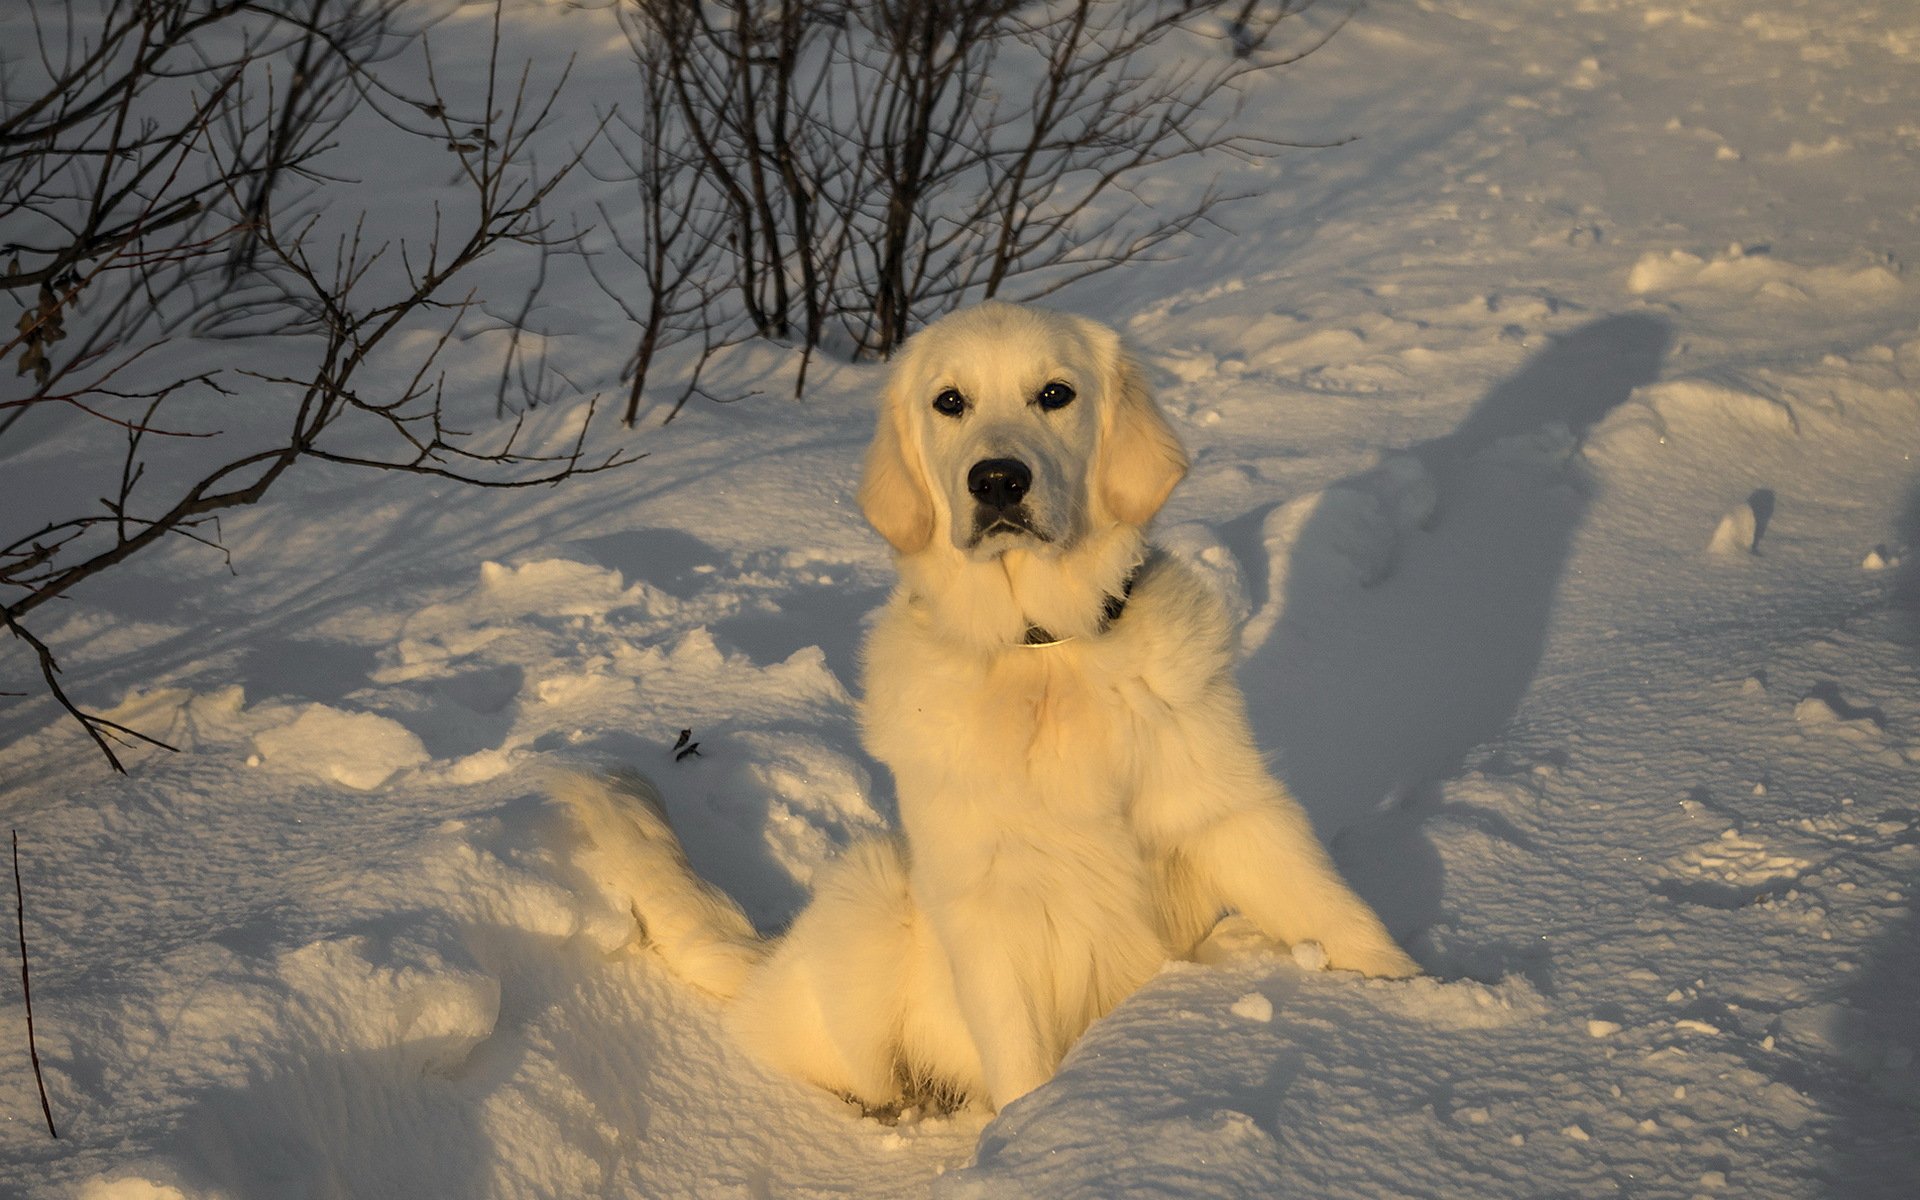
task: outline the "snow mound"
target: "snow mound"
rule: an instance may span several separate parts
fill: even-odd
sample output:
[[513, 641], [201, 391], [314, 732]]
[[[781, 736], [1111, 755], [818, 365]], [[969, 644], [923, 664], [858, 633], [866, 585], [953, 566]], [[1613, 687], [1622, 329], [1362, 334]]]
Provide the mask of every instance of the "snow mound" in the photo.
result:
[[83, 1183], [76, 1200], [190, 1200], [189, 1194], [174, 1186], [139, 1177], [126, 1177], [111, 1179], [95, 1177]]
[[1253, 992], [1242, 996], [1234, 1002], [1229, 1011], [1236, 1017], [1258, 1023], [1265, 1023], [1271, 1021], [1274, 1011], [1272, 1002], [1259, 993]]
[[1755, 551], [1756, 525], [1753, 510], [1748, 506], [1743, 504], [1729, 511], [1718, 524], [1708, 546], [1708, 551], [1713, 554], [1725, 556], [1749, 555]]
[[493, 1033], [500, 1009], [500, 980], [472, 968], [455, 965], [433, 947], [409, 941], [383, 944], [364, 936], [322, 940], [285, 953], [278, 958], [278, 982], [296, 1014], [295, 1027], [311, 1028], [326, 1045], [379, 1048], [393, 1052], [392, 1061], [401, 1071], [446, 1074], [465, 1060], [474, 1048]]
[[1771, 513], [1770, 499], [1764, 500], [1759, 496], [1772, 497], [1770, 493], [1759, 493], [1731, 509], [1720, 520], [1707, 547], [1710, 555], [1735, 557], [1750, 556], [1758, 552], [1758, 543], [1766, 522]]
[[1783, 400], [1702, 379], [1674, 379], [1650, 384], [1636, 390], [1632, 401], [1652, 410], [1668, 428], [1702, 422], [1727, 425], [1764, 435], [1790, 435], [1799, 433], [1800, 425], [1792, 406]]
[[643, 585], [628, 590], [619, 571], [568, 560], [550, 559], [530, 561], [514, 567], [491, 561], [481, 564], [479, 586], [469, 602], [470, 609], [486, 609], [497, 617], [533, 613], [560, 615], [598, 615], [644, 594]]
[[[1784, 303], [1869, 308], [1883, 305], [1901, 294], [1905, 285], [1898, 275], [1884, 266], [1801, 266], [1734, 243], [1723, 253], [1707, 259], [1681, 250], [1644, 253], [1628, 272], [1627, 291], [1636, 296], [1711, 298], [1717, 302], [1743, 298]], [[1819, 157], [1845, 147], [1825, 144], [1818, 148], [1802, 147], [1797, 157]]]
[[[1547, 1001], [1525, 976], [1510, 975], [1493, 984], [1470, 979], [1445, 980], [1428, 975], [1393, 981], [1368, 980], [1359, 996], [1370, 1007], [1437, 1026], [1458, 1029], [1493, 1029], [1536, 1020], [1550, 1009]], [[1338, 974], [1311, 978], [1334, 978]]]
[[391, 662], [373, 677], [380, 683], [400, 683], [444, 673], [451, 662], [478, 653], [528, 623], [590, 631], [605, 628], [609, 615], [624, 608], [651, 614], [676, 608], [675, 599], [641, 582], [628, 587], [619, 571], [566, 559], [536, 559], [513, 567], [489, 560], [480, 566], [477, 580], [454, 598], [422, 607], [406, 618], [402, 634], [386, 654]]
[[1878, 708], [1859, 706], [1847, 701], [1837, 687], [1829, 685], [1817, 688], [1799, 701], [1794, 708], [1794, 718], [1801, 727], [1818, 732], [1826, 732], [1850, 740], [1864, 742], [1879, 742], [1885, 733], [1885, 718]]
[[273, 768], [302, 772], [360, 791], [375, 790], [399, 772], [430, 762], [430, 756], [420, 738], [393, 719], [369, 712], [349, 712], [316, 703], [304, 706], [292, 721], [253, 734], [253, 743], [261, 758]]
[[1814, 865], [1807, 859], [1793, 854], [1776, 852], [1766, 841], [1728, 829], [1715, 839], [1687, 850], [1667, 861], [1665, 871], [1683, 881], [1705, 880], [1731, 888], [1757, 894], [1782, 889], [1790, 885]]
[[1329, 960], [1324, 948], [1319, 942], [1309, 940], [1295, 943], [1290, 949], [1290, 956], [1295, 964], [1305, 971], [1318, 971], [1327, 969]]

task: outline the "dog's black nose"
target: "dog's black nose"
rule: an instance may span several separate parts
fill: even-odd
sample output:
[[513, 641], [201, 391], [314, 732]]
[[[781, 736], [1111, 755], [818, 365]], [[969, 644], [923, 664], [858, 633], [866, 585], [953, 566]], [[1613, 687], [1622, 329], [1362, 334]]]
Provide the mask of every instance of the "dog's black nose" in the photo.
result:
[[979, 461], [969, 470], [967, 482], [969, 492], [983, 505], [1002, 510], [1011, 508], [1019, 503], [1030, 488], [1032, 480], [1031, 470], [1023, 463], [1015, 459], [997, 458]]

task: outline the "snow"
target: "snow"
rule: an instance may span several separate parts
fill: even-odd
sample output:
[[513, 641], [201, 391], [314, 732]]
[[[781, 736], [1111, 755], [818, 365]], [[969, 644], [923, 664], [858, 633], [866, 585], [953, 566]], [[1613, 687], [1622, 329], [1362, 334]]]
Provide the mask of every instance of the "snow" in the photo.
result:
[[1232, 1014], [1245, 1020], [1261, 1023], [1269, 1022], [1273, 1015], [1273, 1004], [1258, 992], [1246, 994], [1234, 1002], [1230, 1009]]
[[300, 708], [298, 717], [255, 734], [251, 742], [259, 754], [248, 759], [251, 766], [263, 760], [271, 766], [305, 772], [359, 791], [372, 791], [388, 781], [396, 772], [427, 763], [430, 758], [420, 738], [398, 722], [370, 712], [346, 712], [316, 703]]
[[[1287, 141], [1359, 140], [1230, 170], [1233, 229], [1051, 298], [1119, 326], [1138, 343], [1195, 464], [1158, 528], [1245, 616], [1242, 675], [1260, 740], [1355, 882], [1430, 973], [1408, 982], [1361, 981], [1231, 923], [1088, 1032], [1051, 1083], [997, 1115], [909, 1113], [889, 1127], [764, 1070], [730, 1047], [709, 1004], [635, 945], [629, 917], [589, 883], [539, 790], [548, 763], [627, 762], [658, 778], [693, 861], [770, 930], [793, 914], [820, 862], [891, 818], [891, 780], [857, 748], [853, 710], [862, 619], [891, 585], [888, 557], [850, 500], [879, 370], [816, 361], [800, 403], [785, 350], [748, 347], [725, 370], [747, 398], [643, 415], [637, 466], [553, 490], [476, 493], [426, 479], [307, 466], [222, 528], [237, 570], [188, 542], [150, 551], [81, 589], [41, 622], [80, 701], [180, 748], [134, 751], [117, 779], [44, 697], [0, 700], [0, 813], [20, 834], [38, 1042], [61, 1140], [44, 1135], [12, 967], [0, 973], [0, 1194], [34, 1197], [477, 1196], [1906, 1196], [1920, 1170], [1919, 1020], [1920, 520], [1920, 11], [1903, 1], [1409, 0], [1369, 4], [1323, 51], [1248, 89], [1249, 120]], [[630, 65], [608, 10], [512, 5], [512, 44], [553, 63], [574, 52], [584, 95], [615, 95]], [[580, 381], [615, 379], [630, 333], [600, 294], [554, 281], [538, 306], [547, 354]], [[0, 451], [6, 529], [29, 521], [73, 454], [65, 425], [49, 418]], [[531, 445], [565, 445], [584, 409], [577, 398], [532, 413]], [[487, 26], [466, 8], [435, 30], [440, 62]], [[495, 377], [476, 354], [459, 382], [490, 413]], [[0, 674], [25, 691], [33, 664], [8, 642]], [[394, 210], [416, 180], [368, 184]], [[496, 263], [502, 305], [528, 265]]]
[[1752, 499], [1734, 507], [1721, 519], [1708, 545], [1709, 553], [1734, 556], [1757, 553], [1761, 527], [1760, 507]]

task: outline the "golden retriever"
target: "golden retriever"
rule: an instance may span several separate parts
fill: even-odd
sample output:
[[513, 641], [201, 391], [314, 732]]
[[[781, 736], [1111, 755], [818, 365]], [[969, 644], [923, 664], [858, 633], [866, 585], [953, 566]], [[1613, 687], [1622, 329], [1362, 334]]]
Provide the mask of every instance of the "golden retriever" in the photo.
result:
[[630, 902], [647, 937], [677, 973], [721, 998], [733, 1034], [763, 1060], [877, 1110], [935, 1097], [1004, 1106], [1047, 1081], [1079, 1034], [1173, 959], [1190, 955], [1224, 913], [1235, 910], [1281, 943], [1319, 942], [1330, 966], [1381, 976], [1409, 976], [1419, 969], [1339, 875], [1300, 807], [1269, 773], [1252, 739], [1234, 674], [1234, 630], [1221, 600], [1184, 565], [1148, 545], [1144, 529], [1186, 471], [1186, 456], [1116, 332], [1085, 318], [992, 301], [945, 317], [911, 339], [892, 367], [858, 497], [868, 519], [896, 552], [900, 583], [865, 643], [863, 739], [898, 784], [899, 836], [859, 843], [820, 872], [811, 900], [783, 936], [763, 941], [732, 902], [691, 872], [650, 785], [636, 776], [565, 776], [555, 790], [589, 835], [582, 861]]

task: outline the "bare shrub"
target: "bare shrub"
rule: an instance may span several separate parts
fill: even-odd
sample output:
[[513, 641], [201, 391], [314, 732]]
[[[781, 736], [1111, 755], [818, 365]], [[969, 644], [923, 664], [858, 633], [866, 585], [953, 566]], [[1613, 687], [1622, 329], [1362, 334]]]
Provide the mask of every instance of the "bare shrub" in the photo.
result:
[[1035, 299], [1092, 274], [1155, 255], [1214, 216], [1231, 197], [1210, 186], [1172, 200], [1136, 190], [1159, 173], [1223, 156], [1260, 157], [1292, 144], [1243, 132], [1230, 96], [1251, 75], [1295, 60], [1326, 40], [1312, 38], [1295, 54], [1259, 58], [1252, 53], [1280, 21], [1310, 6], [1162, 0], [880, 0], [857, 4], [836, 0], [634, 0], [629, 32], [644, 78], [665, 72], [670, 86], [646, 89], [650, 105], [670, 98], [672, 139], [700, 161], [684, 206], [716, 215], [708, 245], [723, 240], [729, 259], [725, 286], [702, 288], [703, 297], [731, 295], [754, 331], [816, 349], [838, 334], [854, 358], [885, 358], [914, 327], [962, 303], [1016, 289], [1020, 299]]
[[[26, 623], [41, 606], [165, 538], [187, 538], [219, 548], [219, 514], [257, 501], [303, 459], [424, 474], [492, 488], [544, 484], [631, 461], [622, 453], [588, 457], [585, 426], [570, 449], [523, 450], [518, 422], [470, 434], [448, 405], [437, 360], [476, 302], [458, 283], [478, 261], [509, 244], [543, 250], [553, 242], [540, 208], [584, 146], [542, 171], [530, 165], [561, 85], [534, 89], [528, 72], [501, 74], [498, 10], [484, 90], [475, 96], [443, 95], [425, 30], [406, 27], [401, 0], [105, 0], [96, 7], [33, 2], [38, 55], [9, 63], [0, 108], [0, 221], [6, 231], [1, 285], [24, 309], [0, 356], [17, 364], [17, 385], [0, 400], [0, 437], [92, 435], [72, 465], [100, 497], [24, 521], [0, 548], [0, 622], [30, 649], [45, 687], [119, 769], [110, 739], [143, 736], [75, 706], [62, 688], [54, 652]], [[332, 203], [347, 180], [323, 172], [328, 152], [349, 122], [374, 122], [385, 134], [456, 163], [462, 200], [435, 212], [419, 238], [379, 244]], [[382, 63], [418, 54], [427, 85], [411, 92], [382, 78]]]

